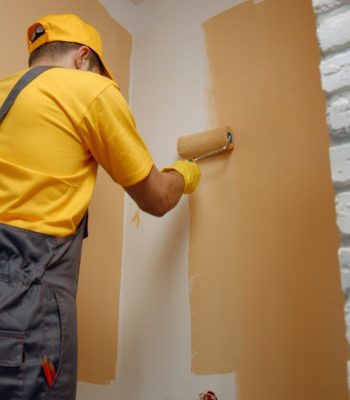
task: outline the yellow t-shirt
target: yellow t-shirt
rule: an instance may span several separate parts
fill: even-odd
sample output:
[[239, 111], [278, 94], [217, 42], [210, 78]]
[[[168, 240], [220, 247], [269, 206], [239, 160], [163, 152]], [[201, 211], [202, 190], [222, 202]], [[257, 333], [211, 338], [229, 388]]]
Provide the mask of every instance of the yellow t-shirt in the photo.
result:
[[[95, 73], [63, 68], [54, 68], [45, 72], [30, 83], [18, 96], [12, 107], [0, 126], [0, 222], [21, 228], [57, 236], [67, 236], [74, 232], [87, 209], [94, 187], [98, 164], [102, 165], [115, 182], [125, 187], [133, 185], [147, 177], [153, 165], [152, 157], [136, 129], [133, 117], [127, 104], [115, 82]], [[6, 78], [0, 81], [0, 105], [3, 103], [9, 92], [26, 70]]]

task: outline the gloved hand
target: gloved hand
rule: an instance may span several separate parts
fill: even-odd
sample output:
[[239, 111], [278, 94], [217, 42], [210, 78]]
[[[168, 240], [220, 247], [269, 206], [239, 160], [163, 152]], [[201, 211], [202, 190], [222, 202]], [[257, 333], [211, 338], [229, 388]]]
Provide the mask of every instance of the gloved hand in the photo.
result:
[[193, 192], [197, 186], [199, 182], [201, 176], [201, 172], [199, 167], [197, 163], [195, 162], [184, 160], [176, 160], [171, 166], [163, 168], [162, 171], [163, 172], [174, 170], [181, 174], [183, 176], [185, 184], [184, 191], [185, 194], [189, 194]]

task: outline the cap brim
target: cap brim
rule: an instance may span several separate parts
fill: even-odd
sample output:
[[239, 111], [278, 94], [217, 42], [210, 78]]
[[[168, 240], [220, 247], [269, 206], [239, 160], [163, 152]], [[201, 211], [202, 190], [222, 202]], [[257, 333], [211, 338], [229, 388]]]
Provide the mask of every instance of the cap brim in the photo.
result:
[[109, 69], [103, 61], [102, 59], [101, 62], [104, 68], [103, 75], [113, 80], [114, 82], [115, 80], [112, 74]]

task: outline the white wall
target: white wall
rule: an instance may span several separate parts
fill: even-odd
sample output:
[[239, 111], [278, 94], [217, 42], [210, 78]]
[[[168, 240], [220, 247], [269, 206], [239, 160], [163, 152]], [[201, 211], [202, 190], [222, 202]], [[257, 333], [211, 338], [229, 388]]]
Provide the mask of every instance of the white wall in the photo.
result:
[[[126, 199], [124, 256], [123, 261], [117, 371], [117, 379], [108, 386], [79, 384], [78, 399], [165, 400], [195, 399], [201, 391], [214, 390], [221, 400], [235, 400], [235, 377], [231, 374], [219, 376], [195, 376], [191, 374], [191, 337], [188, 268], [189, 217], [186, 197], [175, 210], [160, 220], [142, 213], [139, 228], [131, 220], [137, 209], [130, 200]], [[203, 130], [216, 123], [208, 120], [207, 108], [212, 106], [207, 101], [206, 93], [210, 90], [210, 84], [203, 33], [201, 24], [213, 16], [242, 1], [236, 0], [148, 0], [136, 6], [125, 0], [101, 0], [115, 19], [133, 34], [133, 52], [131, 105], [140, 131], [151, 151], [159, 168], [170, 163], [176, 158], [176, 142], [178, 136]]]
[[[330, 153], [332, 177], [336, 192], [336, 203], [337, 219], [341, 240], [339, 252], [339, 258], [341, 270], [342, 285], [346, 301], [345, 312], [348, 342], [350, 343], [350, 210], [350, 166], [349, 162], [350, 146], [350, 19], [350, 0], [313, 0], [314, 8], [318, 18], [318, 36], [323, 58], [320, 66], [323, 86], [327, 101], [328, 124], [331, 142]], [[348, 386], [350, 391], [350, 360], [348, 366]]]
[[106, 9], [115, 20], [127, 30], [132, 34], [134, 33], [138, 25], [138, 19], [140, 14], [138, 9], [136, 5], [132, 3], [128, 0], [99, 0], [100, 2]]

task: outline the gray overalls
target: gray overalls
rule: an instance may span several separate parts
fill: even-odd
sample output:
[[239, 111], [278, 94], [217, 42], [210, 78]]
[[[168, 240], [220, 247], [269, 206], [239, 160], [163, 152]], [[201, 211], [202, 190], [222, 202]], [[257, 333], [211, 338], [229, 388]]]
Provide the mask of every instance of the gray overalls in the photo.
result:
[[[76, 305], [75, 301], [82, 243], [86, 233], [87, 216], [85, 217], [74, 235], [62, 238], [0, 224], [0, 400], [74, 400], [76, 395], [77, 354]], [[43, 354], [51, 361], [56, 371], [51, 386], [45, 377], [41, 363]], [[32, 79], [48, 68], [37, 67], [30, 70], [17, 87], [17, 93]], [[0, 123], [7, 111], [2, 107], [0, 111]], [[7, 104], [8, 109], [16, 96], [16, 92]]]

